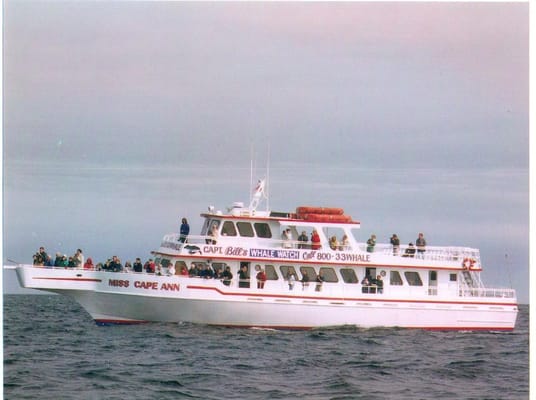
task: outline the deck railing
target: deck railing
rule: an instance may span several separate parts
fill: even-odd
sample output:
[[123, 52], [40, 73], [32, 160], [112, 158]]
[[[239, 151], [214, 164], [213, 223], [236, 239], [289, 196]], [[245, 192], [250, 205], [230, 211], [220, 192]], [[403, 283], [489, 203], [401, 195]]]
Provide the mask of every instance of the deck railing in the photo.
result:
[[[480, 267], [480, 254], [478, 249], [464, 247], [426, 246], [425, 251], [420, 253], [415, 247], [413, 253], [408, 245], [401, 245], [398, 249], [394, 249], [392, 245], [388, 244], [375, 244], [373, 253], [396, 257], [407, 257], [435, 261], [462, 262], [467, 259], [472, 260], [474, 266]], [[165, 235], [161, 243], [161, 247], [168, 248], [180, 251], [183, 245], [198, 246], [209, 244], [226, 244], [235, 239], [235, 237], [222, 236], [217, 238], [210, 236], [192, 235], [188, 236], [186, 244], [179, 242], [179, 234], [169, 234]], [[246, 240], [259, 241], [265, 247], [270, 248], [293, 249], [311, 249], [312, 246], [310, 242], [305, 243], [297, 241], [288, 241], [277, 239], [241, 238], [242, 241]], [[357, 243], [352, 247], [351, 245], [345, 246], [340, 245], [335, 250], [326, 245], [322, 246], [320, 250], [324, 252], [331, 252], [335, 253], [341, 251], [367, 253], [367, 243]]]

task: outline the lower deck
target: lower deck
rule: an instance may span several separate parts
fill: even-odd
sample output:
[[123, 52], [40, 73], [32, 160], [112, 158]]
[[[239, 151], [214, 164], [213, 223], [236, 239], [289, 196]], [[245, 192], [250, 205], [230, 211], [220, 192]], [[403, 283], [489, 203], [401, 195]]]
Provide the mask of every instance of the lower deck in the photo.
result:
[[[467, 270], [419, 269], [413, 270], [406, 268], [367, 266], [300, 265], [300, 263], [285, 262], [281, 263], [270, 262], [228, 261], [209, 260], [205, 261], [168, 258], [164, 256], [157, 256], [154, 262], [161, 267], [159, 273], [169, 276], [170, 266], [175, 275], [187, 276], [191, 278], [212, 279], [220, 280], [227, 287], [249, 292], [254, 291], [293, 294], [297, 292], [336, 297], [354, 297], [358, 295], [372, 295], [385, 298], [414, 299], [430, 298], [431, 299], [482, 298], [515, 300], [515, 293], [514, 289], [492, 288], [485, 288], [480, 279], [480, 272]], [[230, 271], [232, 277], [226, 276], [225, 270]]]

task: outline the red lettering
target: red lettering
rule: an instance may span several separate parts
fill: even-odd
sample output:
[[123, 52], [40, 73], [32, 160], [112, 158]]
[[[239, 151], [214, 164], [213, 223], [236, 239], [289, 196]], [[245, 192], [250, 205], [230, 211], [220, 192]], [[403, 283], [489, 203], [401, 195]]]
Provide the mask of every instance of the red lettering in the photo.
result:
[[127, 280], [121, 280], [113, 279], [109, 279], [109, 286], [118, 287], [125, 287], [125, 288], [129, 287], [129, 281]]
[[148, 289], [158, 289], [158, 283], [156, 282], [134, 281], [134, 286], [135, 288]]
[[180, 290], [180, 285], [176, 283], [163, 283], [161, 287], [161, 290], [165, 290], [178, 291]]

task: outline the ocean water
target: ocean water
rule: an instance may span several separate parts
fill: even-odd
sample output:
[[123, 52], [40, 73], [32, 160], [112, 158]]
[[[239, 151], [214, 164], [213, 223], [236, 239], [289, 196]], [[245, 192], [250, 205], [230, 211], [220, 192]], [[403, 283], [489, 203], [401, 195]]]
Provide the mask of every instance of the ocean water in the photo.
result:
[[399, 329], [360, 329], [352, 327], [306, 331], [282, 331], [212, 327], [181, 323], [98, 327], [84, 310], [69, 298], [61, 296], [5, 295], [4, 300], [4, 399], [368, 399], [529, 399], [529, 306], [521, 305], [515, 330], [511, 333], [457, 332], [435, 332]]

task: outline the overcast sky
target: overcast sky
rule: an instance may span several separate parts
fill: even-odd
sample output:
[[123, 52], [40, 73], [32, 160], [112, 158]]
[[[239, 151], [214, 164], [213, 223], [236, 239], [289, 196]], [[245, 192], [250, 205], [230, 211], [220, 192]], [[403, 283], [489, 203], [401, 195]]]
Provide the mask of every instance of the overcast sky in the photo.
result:
[[[430, 245], [460, 245], [480, 248], [484, 267], [483, 281], [489, 286], [515, 287], [521, 302], [528, 303], [529, 234], [529, 100], [528, 3], [365, 3], [55, 2], [5, 1], [4, 6], [4, 237], [4, 258], [28, 263], [39, 246], [71, 255], [79, 246], [98, 262], [117, 254], [125, 261], [147, 256], [159, 245], [162, 234], [177, 230], [180, 216], [188, 217], [195, 232], [201, 228], [200, 214], [210, 203], [222, 210], [233, 201], [249, 201], [250, 161], [253, 147], [259, 175], [270, 161], [270, 207], [281, 212], [303, 204], [341, 206], [362, 223], [362, 241], [374, 232], [383, 243], [396, 232], [406, 244], [423, 231]], [[18, 284], [8, 275], [4, 290], [13, 292]]]

